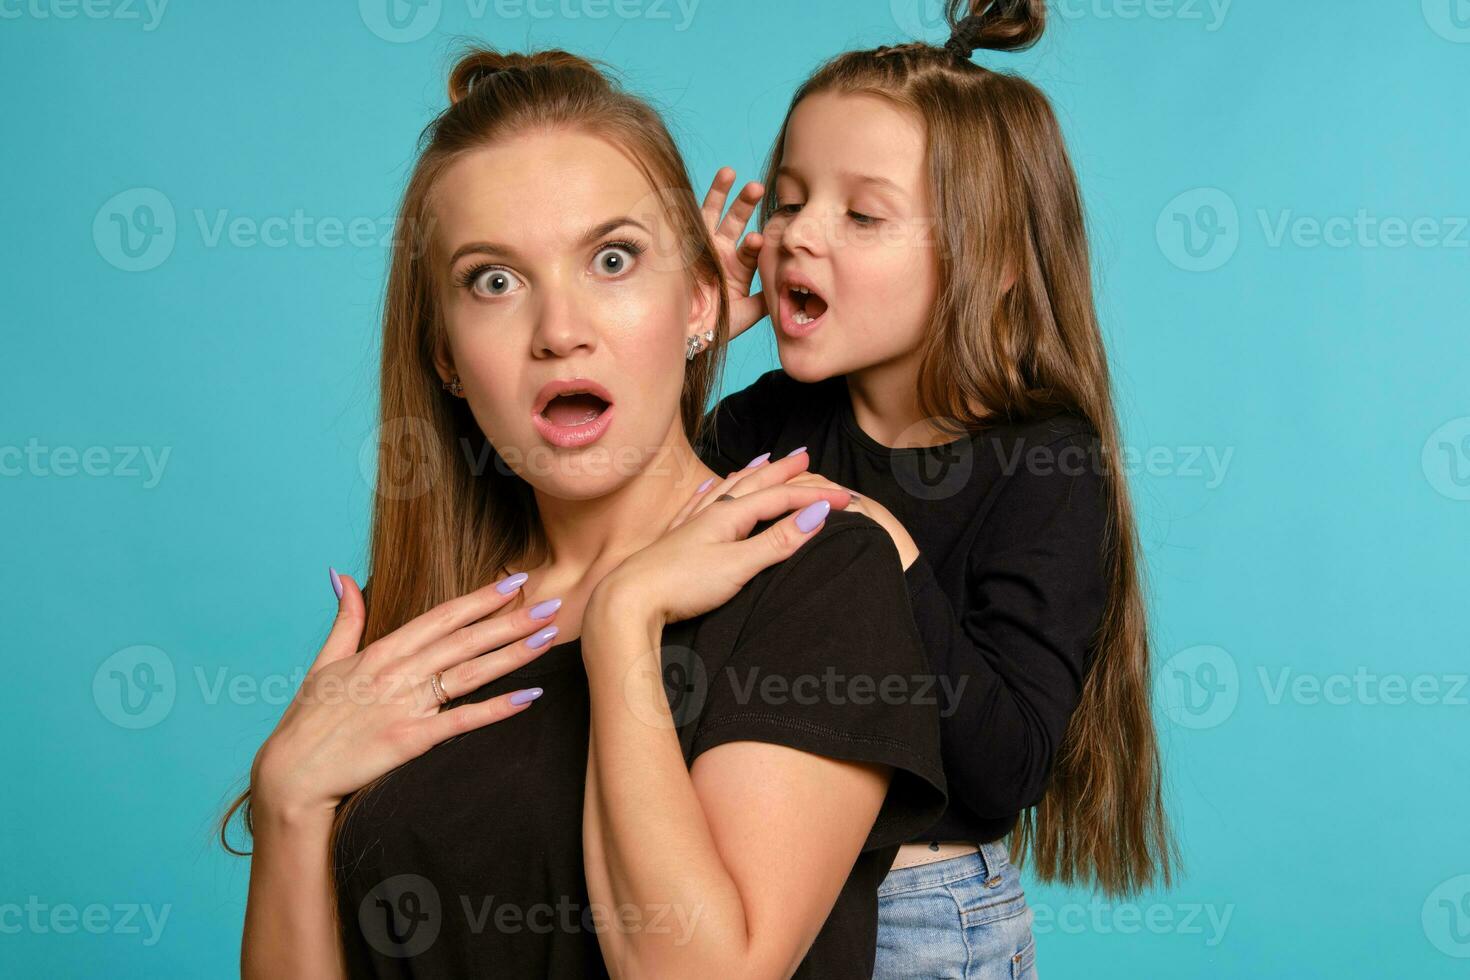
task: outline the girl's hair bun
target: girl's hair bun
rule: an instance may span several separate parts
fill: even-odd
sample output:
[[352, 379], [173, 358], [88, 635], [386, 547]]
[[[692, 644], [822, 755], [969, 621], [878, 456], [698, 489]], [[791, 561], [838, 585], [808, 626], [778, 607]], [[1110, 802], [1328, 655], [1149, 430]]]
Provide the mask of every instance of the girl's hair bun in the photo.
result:
[[462, 55], [451, 70], [448, 81], [448, 91], [450, 104], [458, 103], [470, 94], [480, 82], [502, 72], [530, 72], [537, 69], [582, 71], [606, 82], [606, 76], [594, 62], [564, 50], [550, 49], [527, 54], [516, 52], [503, 52], [488, 48], [476, 47]]
[[952, 26], [952, 36], [945, 46], [966, 59], [976, 49], [1012, 51], [1029, 48], [1037, 42], [1044, 32], [1046, 17], [1046, 0], [948, 0], [947, 19]]

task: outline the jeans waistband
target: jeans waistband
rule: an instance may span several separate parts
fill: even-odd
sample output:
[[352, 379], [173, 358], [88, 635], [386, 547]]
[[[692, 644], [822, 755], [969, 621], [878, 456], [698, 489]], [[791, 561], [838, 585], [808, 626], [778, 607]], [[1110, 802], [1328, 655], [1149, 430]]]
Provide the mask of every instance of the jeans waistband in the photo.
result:
[[999, 869], [1009, 860], [1004, 840], [978, 843], [979, 851], [943, 860], [890, 871], [880, 885], [878, 892], [879, 896], [894, 894], [939, 885], [969, 877], [982, 876], [987, 879], [999, 874]]

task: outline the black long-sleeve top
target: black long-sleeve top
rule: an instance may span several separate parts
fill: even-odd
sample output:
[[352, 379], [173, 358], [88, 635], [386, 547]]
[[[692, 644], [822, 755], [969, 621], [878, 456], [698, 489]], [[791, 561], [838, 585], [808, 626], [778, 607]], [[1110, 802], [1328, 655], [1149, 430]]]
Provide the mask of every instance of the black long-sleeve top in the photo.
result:
[[898, 518], [921, 551], [905, 573], [914, 621], [937, 679], [933, 692], [941, 712], [942, 754], [951, 802], [940, 820], [911, 840], [996, 840], [1013, 829], [1019, 812], [1041, 800], [1092, 657], [1107, 595], [1104, 559], [1107, 508], [1103, 464], [1095, 431], [1085, 419], [1065, 413], [1041, 421], [993, 426], [937, 448], [889, 449], [857, 426], [843, 375], [813, 384], [798, 383], [777, 368], [713, 408], [697, 450], [709, 467], [727, 474], [768, 450], [775, 459], [806, 445], [812, 471], [880, 503]]

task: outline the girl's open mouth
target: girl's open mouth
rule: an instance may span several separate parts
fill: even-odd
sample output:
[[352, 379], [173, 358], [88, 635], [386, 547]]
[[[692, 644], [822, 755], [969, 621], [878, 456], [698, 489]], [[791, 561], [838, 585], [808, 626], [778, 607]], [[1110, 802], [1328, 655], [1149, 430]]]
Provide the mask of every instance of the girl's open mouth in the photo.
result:
[[805, 336], [815, 330], [820, 324], [828, 309], [828, 305], [824, 298], [806, 286], [791, 286], [781, 290], [781, 326], [784, 332], [793, 337]]

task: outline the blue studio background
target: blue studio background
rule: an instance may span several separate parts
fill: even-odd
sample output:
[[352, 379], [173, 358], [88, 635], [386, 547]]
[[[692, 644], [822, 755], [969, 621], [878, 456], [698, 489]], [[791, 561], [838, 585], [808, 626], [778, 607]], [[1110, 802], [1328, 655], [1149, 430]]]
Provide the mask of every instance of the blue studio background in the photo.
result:
[[[0, 807], [0, 975], [198, 977], [235, 973], [249, 862], [222, 853], [210, 832], [324, 635], [334, 609], [326, 565], [361, 571], [372, 495], [378, 319], [389, 226], [420, 129], [443, 103], [449, 55], [462, 35], [512, 47], [561, 45], [623, 67], [629, 85], [666, 108], [701, 194], [721, 164], [753, 180], [794, 87], [819, 60], [846, 47], [943, 36], [935, 3], [921, 0], [339, 0], [331, 3], [0, 0], [0, 325], [0, 501], [5, 806]], [[1122, 902], [1031, 883], [1041, 974], [1050, 977], [1450, 977], [1470, 975], [1470, 649], [1464, 624], [1470, 518], [1469, 181], [1470, 4], [1465, 1], [1057, 0], [1044, 42], [1024, 55], [977, 59], [1020, 70], [1047, 90], [1062, 117], [1090, 211], [1102, 314], [1115, 372], [1149, 573], [1169, 799], [1187, 864], [1178, 886]], [[778, 364], [768, 322], [734, 343], [726, 391]]]

